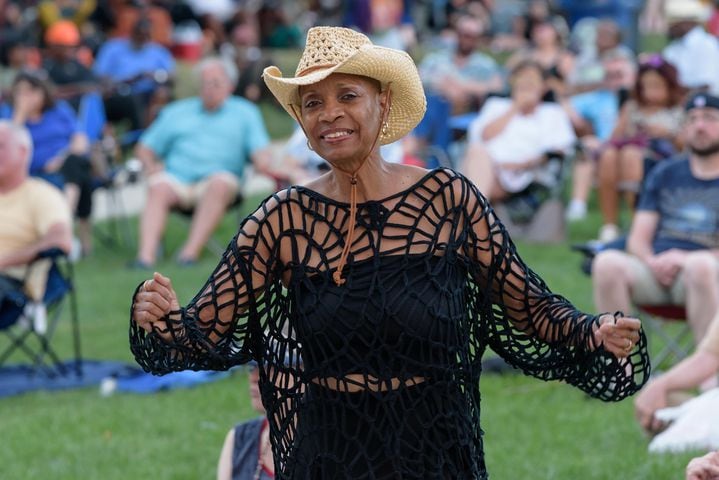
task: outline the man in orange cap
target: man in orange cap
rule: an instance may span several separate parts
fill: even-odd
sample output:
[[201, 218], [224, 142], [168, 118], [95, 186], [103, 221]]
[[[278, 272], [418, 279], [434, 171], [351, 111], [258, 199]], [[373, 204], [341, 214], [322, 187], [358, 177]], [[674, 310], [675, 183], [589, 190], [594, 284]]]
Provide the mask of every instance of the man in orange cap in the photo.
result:
[[91, 91], [96, 91], [99, 85], [98, 77], [79, 59], [79, 48], [81, 48], [81, 37], [78, 27], [72, 22], [68, 20], [59, 20], [51, 25], [46, 31], [44, 37], [47, 48], [46, 56], [43, 66], [52, 82], [57, 86], [57, 95], [70, 103], [77, 112], [81, 103], [82, 96]]
[[77, 47], [80, 43], [80, 34], [76, 25], [72, 22], [68, 20], [59, 20], [51, 25], [46, 31], [44, 37], [46, 44], [73, 47]]

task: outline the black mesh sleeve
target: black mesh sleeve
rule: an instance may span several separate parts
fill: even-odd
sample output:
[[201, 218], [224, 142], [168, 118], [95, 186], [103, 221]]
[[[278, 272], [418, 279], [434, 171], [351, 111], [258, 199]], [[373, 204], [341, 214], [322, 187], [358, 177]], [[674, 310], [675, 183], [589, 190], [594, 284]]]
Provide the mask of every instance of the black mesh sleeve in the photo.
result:
[[485, 199], [473, 186], [469, 186], [468, 217], [472, 226], [468, 230], [468, 256], [472, 259], [470, 269], [472, 281], [469, 303], [472, 314], [480, 324], [476, 334], [486, 338], [489, 346], [508, 362], [526, 373], [545, 380], [563, 380], [600, 399], [618, 401], [638, 391], [650, 375], [650, 366], [645, 335], [640, 331], [640, 340], [626, 359], [618, 359], [599, 345], [595, 345], [594, 332], [598, 325], [598, 317], [580, 312], [565, 298], [551, 292], [543, 280], [523, 262], [507, 232]]
[[267, 300], [265, 292], [270, 283], [274, 261], [273, 252], [277, 230], [272, 224], [272, 201], [265, 201], [259, 211], [244, 220], [237, 235], [232, 240], [217, 266], [201, 290], [187, 306], [178, 311], [171, 312], [163, 319], [167, 328], [159, 327], [149, 334], [130, 320], [130, 345], [137, 362], [147, 371], [159, 374], [184, 370], [223, 370], [250, 360], [254, 351], [251, 333], [261, 329], [259, 323], [266, 309]]
[[450, 169], [435, 169], [408, 188], [383, 199], [357, 203], [355, 231], [345, 271], [346, 284], [338, 286], [332, 279], [342, 256], [350, 219], [350, 206], [304, 187], [293, 187], [270, 198], [243, 225], [204, 287], [186, 308], [171, 313], [149, 334], [131, 322], [130, 341], [135, 358], [145, 369], [157, 373], [187, 369], [223, 369], [254, 358], [259, 367], [259, 387], [268, 418], [277, 479], [400, 478], [486, 479], [480, 412], [479, 384], [482, 354], [488, 346], [524, 372], [546, 380], [564, 380], [603, 400], [620, 400], [638, 390], [650, 374], [644, 335], [629, 357], [617, 360], [593, 340], [598, 318], [578, 311], [564, 298], [551, 292], [542, 280], [523, 263], [503, 226], [474, 185]]

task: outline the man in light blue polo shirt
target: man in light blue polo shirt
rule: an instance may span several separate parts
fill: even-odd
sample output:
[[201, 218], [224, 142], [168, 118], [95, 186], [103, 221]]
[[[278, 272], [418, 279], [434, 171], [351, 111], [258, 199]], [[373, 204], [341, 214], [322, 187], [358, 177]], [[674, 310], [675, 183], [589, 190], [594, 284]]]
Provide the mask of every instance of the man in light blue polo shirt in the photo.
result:
[[143, 17], [134, 24], [130, 38], [112, 38], [105, 42], [99, 50], [93, 68], [95, 75], [115, 86], [112, 93], [103, 100], [107, 117], [112, 122], [129, 120], [131, 130], [138, 130], [145, 127], [150, 113], [165, 102], [164, 98], [168, 88], [166, 84], [175, 74], [175, 63], [171, 53], [166, 47], [151, 41], [151, 23]]
[[234, 65], [212, 57], [200, 63], [198, 69], [200, 76], [200, 96], [176, 101], [166, 106], [155, 121], [141, 137], [135, 151], [148, 177], [148, 196], [146, 206], [141, 215], [139, 248], [135, 264], [139, 267], [151, 267], [155, 262], [157, 249], [165, 228], [168, 213], [172, 207], [194, 208], [194, 214], [188, 238], [177, 256], [178, 262], [185, 264], [194, 262], [227, 209], [237, 197], [245, 167], [250, 161], [260, 168], [269, 164], [269, 139], [259, 108], [243, 98], [231, 96], [238, 75]]

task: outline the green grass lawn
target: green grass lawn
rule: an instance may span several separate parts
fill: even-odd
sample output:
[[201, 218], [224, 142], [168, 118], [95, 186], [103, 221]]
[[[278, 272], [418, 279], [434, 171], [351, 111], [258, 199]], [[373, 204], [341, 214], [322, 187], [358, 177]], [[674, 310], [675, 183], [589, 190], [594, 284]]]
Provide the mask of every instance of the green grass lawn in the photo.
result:
[[[33, 393], [0, 400], [0, 430], [4, 441], [0, 453], [0, 480], [113, 480], [214, 479], [217, 458], [226, 432], [235, 422], [252, 416], [245, 375], [240, 371], [221, 381], [190, 389], [148, 395], [120, 394], [101, 398], [97, 388], [51, 393]], [[613, 480], [641, 479], [656, 480], [683, 478], [683, 469], [691, 455], [648, 455], [647, 441], [634, 421], [631, 399], [611, 405], [587, 398], [584, 394], [562, 383], [545, 383], [519, 375], [482, 377], [482, 424], [485, 432], [487, 465], [492, 479]], [[99, 245], [95, 255], [78, 263], [76, 273], [84, 357], [132, 362], [127, 340], [129, 301], [134, 288], [147, 275], [124, 268], [135, 252], [131, 248], [110, 249]], [[542, 246], [519, 244], [521, 254], [555, 291], [561, 292], [582, 309], [592, 310], [590, 280], [579, 271], [580, 256], [569, 251], [568, 245]], [[207, 254], [195, 268], [177, 268], [170, 260], [157, 267], [172, 278], [181, 299], [189, 300], [211, 272], [216, 261]], [[288, 137], [294, 127], [288, 116], [275, 106], [261, 105], [272, 138]], [[570, 229], [570, 242], [585, 241], [594, 236], [599, 222], [596, 215]], [[166, 243], [168, 259], [184, 237], [183, 225], [171, 222]], [[64, 357], [71, 356], [69, 322], [64, 322], [58, 332], [56, 344]], [[277, 60], [288, 75], [292, 73], [298, 52], [290, 52]], [[228, 215], [219, 234], [229, 240], [236, 225], [235, 216]], [[187, 68], [183, 75], [189, 79], [177, 93], [181, 98], [197, 91]], [[658, 39], [644, 39], [643, 50], [656, 50], [662, 44]], [[245, 202], [250, 208], [258, 204], [260, 197]]]
[[[190, 389], [149, 395], [121, 394], [101, 398], [97, 388], [63, 392], [33, 393], [0, 400], [0, 423], [5, 441], [0, 453], [0, 479], [213, 479], [216, 462], [225, 433], [236, 421], [251, 417], [245, 374], [240, 370], [224, 380]], [[610, 405], [588, 398], [579, 391], [561, 383], [545, 383], [519, 375], [487, 376], [481, 380], [483, 425], [486, 441], [486, 457], [492, 479], [679, 479], [691, 455], [659, 456], [647, 454], [647, 441], [634, 421], [631, 399]], [[131, 361], [127, 337], [129, 299], [135, 287], [147, 275], [123, 268], [134, 252], [129, 248], [111, 250], [99, 245], [94, 256], [77, 263], [76, 275], [84, 355], [88, 358]], [[552, 289], [563, 293], [582, 309], [592, 309], [590, 282], [578, 269], [580, 257], [565, 246], [518, 245], [526, 261], [545, 278]], [[171, 276], [181, 298], [187, 300], [195, 293], [215, 264], [208, 253], [196, 267], [178, 268], [170, 260], [159, 264], [159, 269]], [[570, 228], [570, 241], [584, 241], [595, 233], [596, 217]], [[168, 259], [182, 239], [183, 225], [171, 222], [167, 241]], [[58, 333], [57, 343], [64, 355], [70, 356], [68, 321]], [[229, 239], [235, 227], [236, 217], [228, 214], [219, 234]], [[260, 197], [248, 200], [248, 208], [258, 204]]]

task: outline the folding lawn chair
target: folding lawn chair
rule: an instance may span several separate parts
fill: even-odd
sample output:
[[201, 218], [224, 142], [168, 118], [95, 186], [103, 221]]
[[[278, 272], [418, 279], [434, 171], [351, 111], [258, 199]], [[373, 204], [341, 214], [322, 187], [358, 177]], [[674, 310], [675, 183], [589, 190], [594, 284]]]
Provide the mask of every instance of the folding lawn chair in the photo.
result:
[[[73, 271], [72, 264], [64, 253], [58, 249], [51, 249], [40, 254], [34, 262], [45, 260], [51, 261], [43, 303], [44, 308], [36, 308], [22, 290], [22, 282], [17, 283], [17, 289], [5, 295], [0, 307], [0, 333], [9, 339], [9, 344], [0, 351], [0, 366], [23, 355], [31, 360], [33, 373], [41, 373], [51, 377], [73, 373], [78, 376], [82, 376], [82, 365], [79, 326], [75, 291], [73, 283]], [[62, 318], [65, 307], [69, 302], [74, 358], [74, 366], [69, 370], [51, 344]]]
[[562, 243], [566, 238], [565, 209], [563, 195], [564, 185], [572, 155], [559, 152], [548, 152], [548, 160], [542, 168], [543, 174], [542, 182], [536, 181], [520, 192], [511, 194], [508, 198], [494, 204], [495, 211], [512, 237], [535, 243]]
[[[680, 305], [662, 304], [664, 305], [635, 305], [641, 315], [643, 325], [647, 334], [650, 347], [653, 369], [660, 371], [663, 367], [667, 368], [689, 355], [693, 345], [692, 333], [689, 324], [686, 320], [686, 306]], [[608, 244], [592, 244], [572, 245], [572, 249], [584, 255], [581, 268], [585, 274], [591, 275], [592, 262], [597, 253], [604, 249], [618, 249], [623, 250], [625, 246], [625, 238], [621, 238]]]
[[686, 310], [684, 306], [678, 305], [638, 305], [637, 307], [643, 314], [642, 319], [650, 344], [654, 347], [652, 353], [652, 365], [655, 370], [660, 370], [662, 366], [669, 367], [688, 356], [693, 346], [692, 333], [689, 324], [686, 320]]

